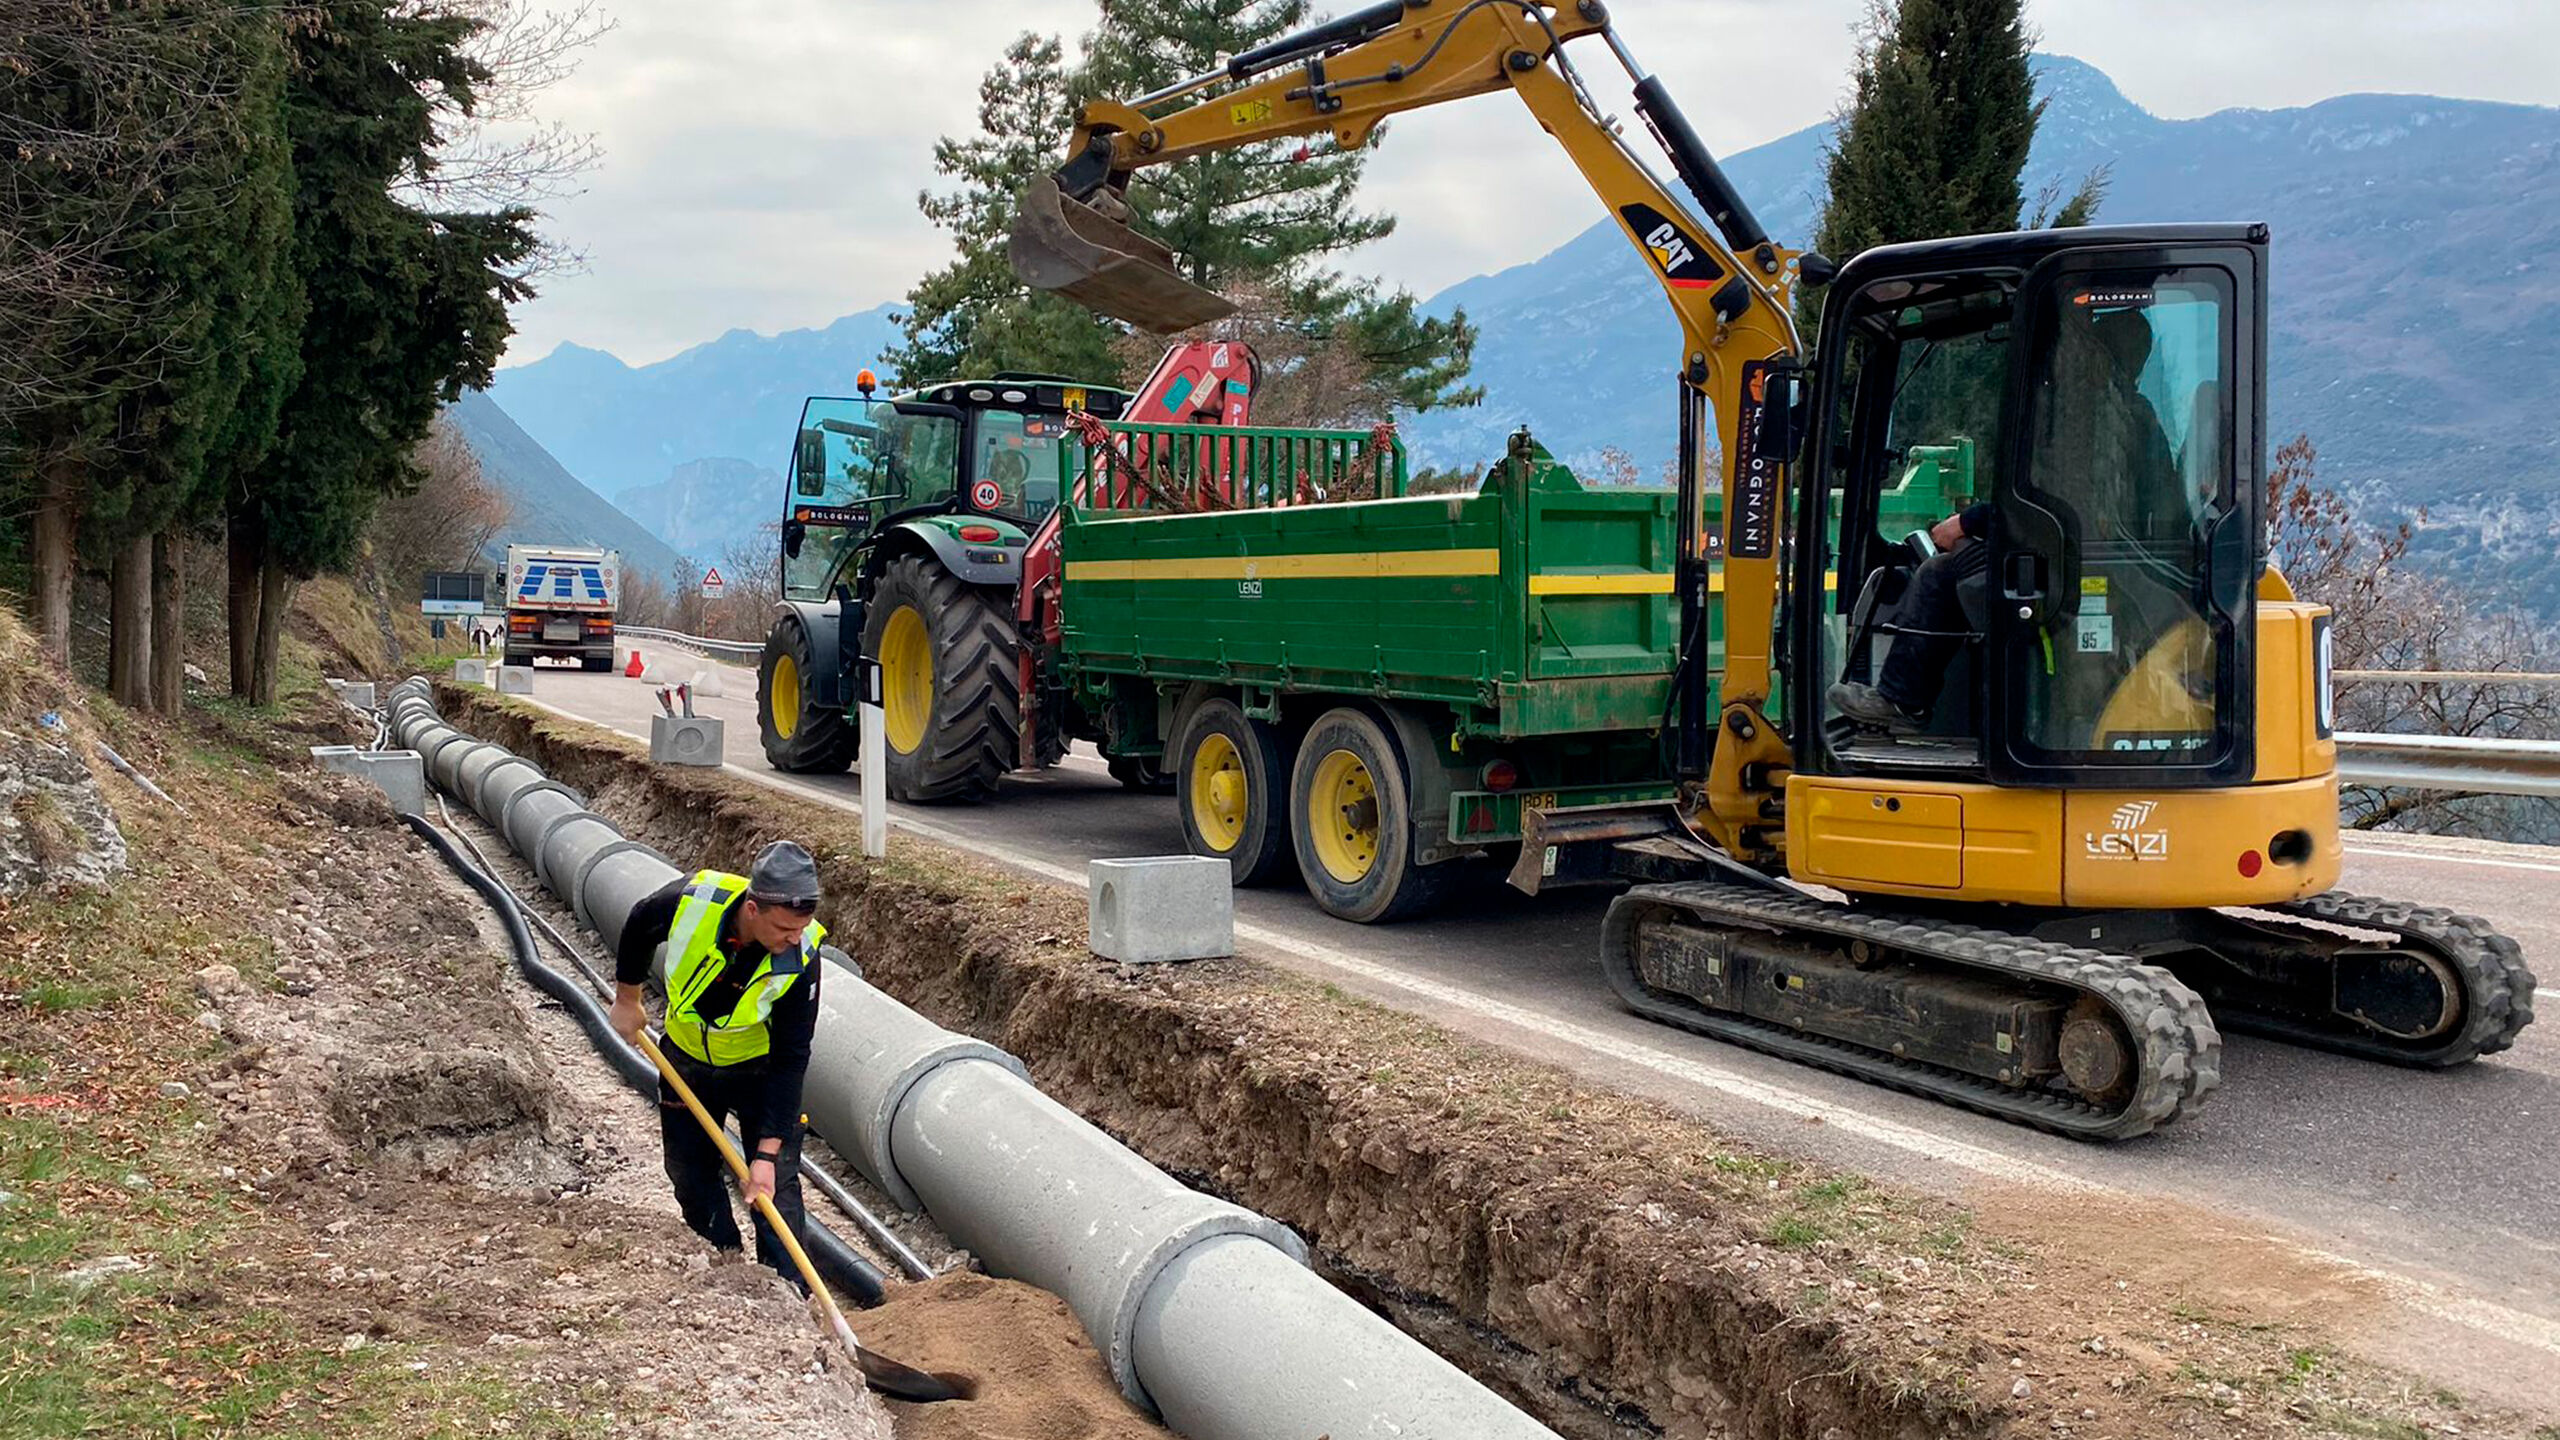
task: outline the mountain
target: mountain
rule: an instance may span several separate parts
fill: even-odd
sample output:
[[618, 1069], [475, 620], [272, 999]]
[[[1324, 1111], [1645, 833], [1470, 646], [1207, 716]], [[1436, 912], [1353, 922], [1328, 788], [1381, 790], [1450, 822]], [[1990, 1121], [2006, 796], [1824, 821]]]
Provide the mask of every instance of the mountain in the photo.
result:
[[[2027, 171], [2027, 193], [2057, 184], [2064, 193], [2102, 164], [2111, 181], [2099, 221], [2263, 220], [2271, 226], [2270, 447], [2304, 431], [2320, 446], [2322, 478], [2380, 510], [2431, 512], [2416, 553], [2437, 566], [2458, 566], [2544, 611], [2560, 604], [2560, 360], [2560, 110], [2421, 96], [2351, 95], [2289, 110], [2229, 110], [2191, 120], [2160, 119], [2127, 100], [2100, 71], [2075, 59], [2038, 56], [2037, 86], [2047, 105]], [[1605, 444], [1628, 450], [1644, 476], [1660, 474], [1675, 452], [1672, 380], [1679, 335], [1649, 273], [1611, 223], [1603, 222], [1543, 259], [1459, 284], [1430, 302], [1437, 313], [1462, 305], [1481, 331], [1472, 378], [1489, 392], [1481, 407], [1411, 417], [1403, 432], [1422, 463], [1480, 465], [1523, 422], [1562, 457], [1587, 462]], [[1729, 158], [1727, 170], [1773, 234], [1800, 243], [1812, 229], [1829, 126], [1817, 126]]]
[[627, 570], [658, 577], [671, 575], [680, 562], [677, 554], [658, 538], [579, 481], [483, 391], [469, 391], [446, 412], [480, 461], [484, 473], [511, 501], [514, 513], [493, 544], [538, 543], [606, 548], [620, 551]]
[[733, 546], [758, 543], [758, 527], [782, 519], [783, 478], [779, 471], [745, 460], [723, 457], [689, 461], [676, 467], [665, 481], [624, 491], [619, 508], [656, 536], [680, 538], [688, 553], [699, 559], [724, 561]]
[[[899, 337], [890, 306], [839, 319], [827, 327], [766, 336], [740, 328], [658, 363], [633, 368], [606, 352], [565, 343], [541, 360], [498, 372], [489, 393], [571, 472], [605, 496], [620, 500], [627, 491], [669, 483], [687, 462], [715, 459], [762, 465], [775, 475], [767, 506], [778, 515], [782, 498], [778, 476], [806, 395], [825, 392], [851, 394], [855, 377]], [[716, 505], [717, 496], [676, 506]]]

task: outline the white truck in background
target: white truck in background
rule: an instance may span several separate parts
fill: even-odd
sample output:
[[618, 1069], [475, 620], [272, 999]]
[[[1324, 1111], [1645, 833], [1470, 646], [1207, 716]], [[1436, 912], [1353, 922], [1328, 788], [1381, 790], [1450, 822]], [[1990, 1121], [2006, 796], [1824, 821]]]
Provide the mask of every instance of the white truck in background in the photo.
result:
[[508, 666], [530, 665], [535, 658], [577, 659], [589, 671], [610, 670], [614, 660], [615, 620], [620, 590], [619, 552], [554, 546], [510, 544], [506, 553], [506, 622], [501, 659]]

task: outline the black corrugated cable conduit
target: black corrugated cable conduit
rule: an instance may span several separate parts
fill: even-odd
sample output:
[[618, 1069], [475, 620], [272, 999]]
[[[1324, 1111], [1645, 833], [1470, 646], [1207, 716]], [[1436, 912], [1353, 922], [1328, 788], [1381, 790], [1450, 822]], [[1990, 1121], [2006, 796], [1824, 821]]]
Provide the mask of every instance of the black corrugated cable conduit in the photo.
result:
[[[618, 1075], [635, 1090], [655, 1100], [659, 1081], [654, 1064], [616, 1033], [602, 1004], [574, 981], [543, 962], [516, 899], [499, 880], [471, 864], [451, 841], [420, 815], [401, 816], [445, 861], [492, 906], [506, 929], [517, 967], [531, 983], [564, 1006]], [[803, 1221], [802, 1242], [829, 1285], [865, 1308], [878, 1305], [886, 1295], [886, 1277], [818, 1220], [809, 1217]]]

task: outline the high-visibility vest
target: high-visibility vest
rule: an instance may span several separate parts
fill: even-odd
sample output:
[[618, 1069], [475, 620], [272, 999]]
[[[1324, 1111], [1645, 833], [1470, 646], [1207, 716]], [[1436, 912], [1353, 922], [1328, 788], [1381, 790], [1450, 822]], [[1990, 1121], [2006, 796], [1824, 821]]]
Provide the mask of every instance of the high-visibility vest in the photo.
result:
[[693, 1059], [718, 1067], [759, 1059], [770, 1051], [769, 1017], [775, 1004], [806, 969], [827, 931], [813, 919], [789, 953], [764, 956], [725, 1014], [703, 1015], [696, 1005], [725, 971], [729, 959], [719, 947], [723, 924], [730, 910], [743, 898], [748, 883], [746, 877], [706, 869], [694, 876], [678, 904], [668, 937], [666, 1037]]

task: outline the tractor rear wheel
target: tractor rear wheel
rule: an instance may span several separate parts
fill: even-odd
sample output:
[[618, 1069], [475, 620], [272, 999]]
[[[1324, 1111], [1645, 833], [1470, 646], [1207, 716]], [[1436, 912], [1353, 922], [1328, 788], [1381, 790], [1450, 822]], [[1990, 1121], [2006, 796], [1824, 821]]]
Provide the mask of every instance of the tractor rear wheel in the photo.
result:
[[962, 803], [988, 799], [1018, 758], [1021, 717], [1015, 634], [1007, 596], [968, 584], [922, 555], [906, 555], [886, 565], [869, 602], [864, 649], [881, 667], [890, 797], [912, 803]]
[[821, 707], [814, 701], [814, 688], [821, 662], [805, 627], [794, 616], [779, 619], [767, 636], [759, 665], [758, 707], [761, 741], [770, 765], [787, 773], [838, 773], [846, 770], [858, 754], [860, 731], [846, 711]]

